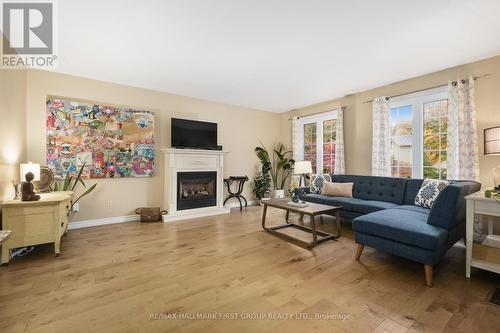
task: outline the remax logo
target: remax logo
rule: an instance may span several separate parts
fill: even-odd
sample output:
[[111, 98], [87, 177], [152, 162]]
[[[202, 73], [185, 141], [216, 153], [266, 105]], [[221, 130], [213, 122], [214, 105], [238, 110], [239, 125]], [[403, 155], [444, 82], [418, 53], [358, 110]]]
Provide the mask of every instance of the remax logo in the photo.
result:
[[4, 0], [2, 3], [2, 30], [3, 34], [2, 47], [2, 56], [1, 63], [2, 67], [54, 67], [57, 58], [54, 53], [54, 1], [50, 0], [40, 1], [34, 0], [27, 2], [12, 0]]

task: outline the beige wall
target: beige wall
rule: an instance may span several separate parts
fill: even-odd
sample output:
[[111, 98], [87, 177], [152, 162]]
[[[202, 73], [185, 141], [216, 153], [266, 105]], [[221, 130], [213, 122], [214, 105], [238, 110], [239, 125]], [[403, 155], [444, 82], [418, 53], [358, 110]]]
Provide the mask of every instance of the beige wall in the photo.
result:
[[[11, 181], [18, 178], [18, 163], [25, 161], [45, 163], [45, 102], [48, 95], [62, 96], [111, 104], [129, 106], [154, 111], [156, 119], [156, 149], [168, 147], [170, 142], [170, 117], [179, 117], [219, 122], [219, 142], [228, 152], [225, 171], [226, 175], [247, 175], [252, 178], [258, 170], [258, 164], [252, 149], [261, 142], [269, 146], [278, 141], [283, 141], [287, 146], [291, 146], [289, 118], [293, 115], [305, 115], [328, 110], [341, 106], [347, 106], [345, 116], [346, 172], [354, 174], [371, 174], [371, 104], [363, 102], [377, 96], [401, 94], [443, 84], [452, 79], [488, 73], [492, 74], [491, 78], [477, 80], [476, 85], [476, 96], [481, 180], [484, 186], [492, 186], [491, 169], [500, 163], [500, 156], [483, 156], [483, 128], [500, 124], [500, 56], [374, 89], [282, 114], [271, 113], [149, 90], [43, 71], [0, 70], [0, 149], [0, 200], [11, 197], [10, 188]], [[156, 177], [146, 179], [142, 178], [91, 180], [98, 183], [97, 190], [82, 202], [75, 221], [127, 215], [132, 214], [135, 207], [159, 205], [163, 202], [163, 165], [161, 155], [157, 151], [156, 168]], [[249, 199], [253, 197], [251, 183], [247, 183], [245, 194]], [[112, 201], [112, 208], [107, 207], [107, 201]]]
[[[81, 201], [80, 210], [74, 221], [129, 215], [136, 207], [147, 206], [161, 206], [163, 201], [163, 155], [158, 150], [170, 146], [170, 117], [177, 117], [217, 122], [219, 126], [219, 143], [230, 153], [226, 155], [225, 168], [225, 175], [247, 175], [253, 179], [259, 164], [252, 149], [261, 142], [270, 146], [279, 139], [279, 130], [275, 129], [279, 121], [279, 115], [271, 113], [159, 92], [44, 71], [30, 70], [27, 74], [26, 88], [27, 122], [26, 134], [27, 144], [26, 158], [31, 161], [45, 163], [45, 103], [47, 95], [62, 96], [111, 104], [130, 106], [155, 112], [156, 167], [156, 176], [149, 178], [140, 178], [88, 180], [89, 183], [98, 183], [95, 192]], [[248, 181], [244, 194], [248, 199], [253, 198], [252, 185]], [[112, 201], [112, 207], [107, 209], [107, 201]]]
[[478, 132], [480, 172], [480, 180], [485, 188], [493, 185], [491, 171], [493, 167], [500, 164], [500, 156], [483, 156], [483, 130], [488, 127], [500, 125], [500, 56], [492, 58], [456, 67], [363, 92], [358, 93], [334, 100], [315, 105], [304, 107], [281, 115], [281, 140], [287, 145], [291, 146], [291, 131], [289, 117], [296, 115], [306, 115], [329, 110], [342, 106], [347, 106], [344, 117], [346, 172], [352, 174], [371, 174], [371, 163], [372, 125], [371, 104], [363, 102], [378, 96], [389, 96], [407, 93], [417, 90], [445, 84], [449, 81], [459, 78], [465, 78], [471, 75], [492, 74], [491, 78], [480, 79], [476, 81], [476, 97]]
[[24, 70], [0, 70], [0, 169], [0, 201], [13, 198], [14, 192], [13, 182], [19, 181], [19, 163], [24, 161], [26, 153], [26, 98], [25, 94], [26, 78], [26, 74]]

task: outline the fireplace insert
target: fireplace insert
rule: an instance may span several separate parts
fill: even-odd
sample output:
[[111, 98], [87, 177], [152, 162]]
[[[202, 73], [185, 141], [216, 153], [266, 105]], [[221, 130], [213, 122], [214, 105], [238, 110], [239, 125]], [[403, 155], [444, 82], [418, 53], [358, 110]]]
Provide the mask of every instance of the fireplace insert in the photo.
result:
[[217, 178], [217, 172], [177, 172], [177, 210], [183, 210], [197, 208], [216, 206]]

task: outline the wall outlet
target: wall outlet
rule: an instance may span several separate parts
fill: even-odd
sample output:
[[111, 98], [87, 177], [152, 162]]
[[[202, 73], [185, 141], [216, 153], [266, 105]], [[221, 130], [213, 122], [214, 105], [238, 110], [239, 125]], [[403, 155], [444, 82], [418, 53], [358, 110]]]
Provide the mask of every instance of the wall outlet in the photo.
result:
[[108, 209], [112, 208], [112, 201], [110, 200], [109, 199], [106, 203], [106, 205]]
[[79, 203], [75, 203], [74, 205], [73, 203], [72, 210], [74, 212], [78, 212], [79, 210]]

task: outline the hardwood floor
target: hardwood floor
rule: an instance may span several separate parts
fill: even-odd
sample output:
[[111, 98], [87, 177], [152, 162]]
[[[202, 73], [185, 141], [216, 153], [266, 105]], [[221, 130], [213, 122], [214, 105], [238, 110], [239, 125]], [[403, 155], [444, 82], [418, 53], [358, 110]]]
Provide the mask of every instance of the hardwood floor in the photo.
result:
[[[356, 246], [349, 223], [344, 223], [343, 236], [337, 241], [329, 241], [309, 251], [279, 239], [260, 230], [261, 207], [249, 207], [241, 213], [235, 209], [229, 215], [165, 224], [125, 223], [70, 231], [61, 244], [63, 254], [55, 258], [49, 245], [40, 247], [26, 257], [14, 259], [9, 265], [0, 267], [0, 332], [283, 332], [423, 332], [492, 332], [500, 330], [500, 307], [487, 303], [487, 297], [494, 287], [500, 287], [500, 276], [475, 269], [470, 280], [465, 278], [465, 249], [458, 247], [451, 249], [442, 263], [435, 268], [434, 288], [426, 287], [421, 265], [365, 247], [360, 261], [355, 261]], [[284, 212], [268, 208], [268, 222], [278, 224], [283, 222]], [[324, 217], [323, 229], [333, 232], [332, 218]], [[282, 316], [294, 314], [294, 319], [282, 320]], [[168, 319], [180, 315], [192, 317], [185, 319]], [[207, 320], [191, 319], [198, 314]], [[213, 314], [227, 318], [209, 319]], [[231, 316], [242, 318], [246, 320], [231, 320]]]

